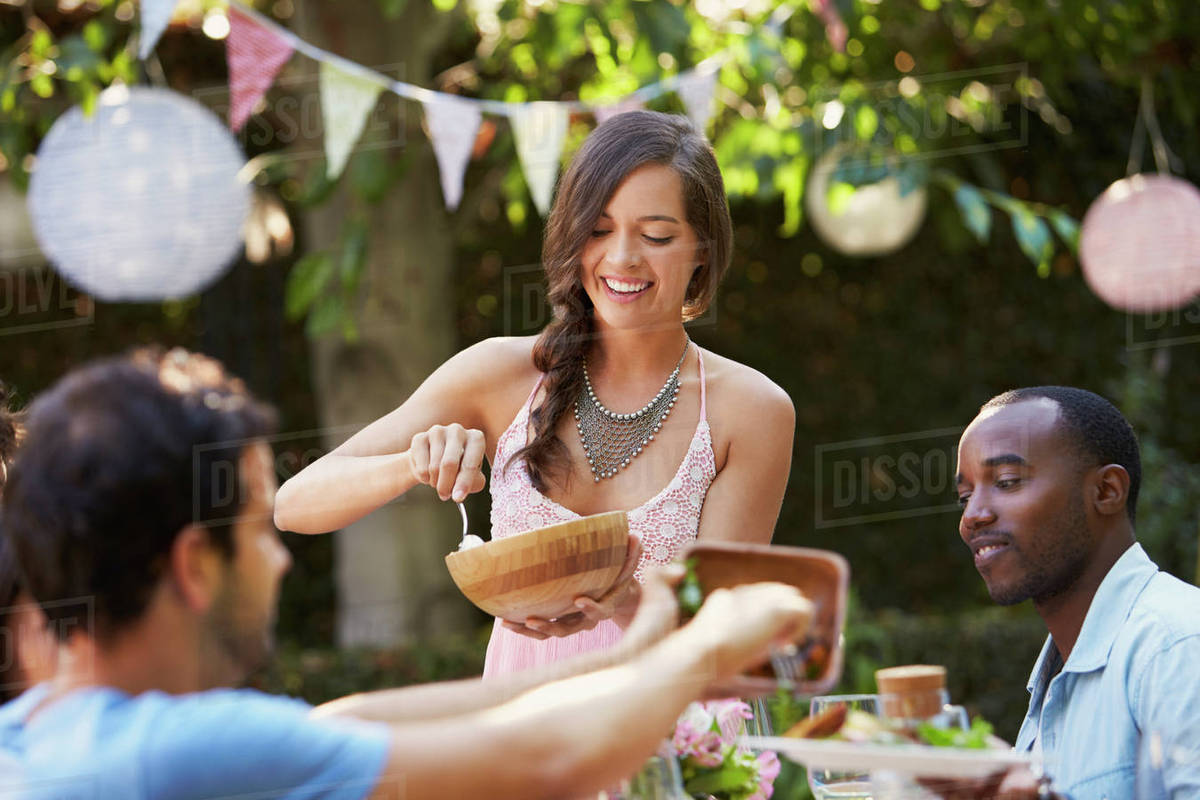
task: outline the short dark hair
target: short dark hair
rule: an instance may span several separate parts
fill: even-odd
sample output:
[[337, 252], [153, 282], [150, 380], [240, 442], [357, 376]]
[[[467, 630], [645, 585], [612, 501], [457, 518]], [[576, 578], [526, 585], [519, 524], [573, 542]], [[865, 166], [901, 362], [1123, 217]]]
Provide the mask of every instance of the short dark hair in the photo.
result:
[[1044, 398], [1054, 401], [1060, 408], [1060, 421], [1067, 433], [1082, 466], [1086, 468], [1109, 464], [1119, 464], [1131, 477], [1126, 509], [1129, 520], [1134, 524], [1141, 477], [1141, 462], [1137, 438], [1129, 422], [1113, 404], [1099, 395], [1079, 388], [1059, 386], [1038, 386], [1011, 390], [996, 396], [982, 406], [981, 410], [1005, 406], [1031, 399]]
[[232, 522], [244, 501], [238, 460], [246, 445], [275, 431], [275, 411], [254, 399], [240, 380], [229, 375], [216, 360], [180, 349], [149, 348], [88, 364], [70, 373], [30, 405], [22, 449], [4, 491], [4, 526], [29, 593], [43, 605], [52, 624], [60, 614], [78, 620], [78, 609], [54, 602], [88, 597], [93, 603], [93, 635], [104, 636], [141, 616], [157, 583], [176, 535], [189, 524], [205, 524], [216, 547], [227, 557], [233, 557]]

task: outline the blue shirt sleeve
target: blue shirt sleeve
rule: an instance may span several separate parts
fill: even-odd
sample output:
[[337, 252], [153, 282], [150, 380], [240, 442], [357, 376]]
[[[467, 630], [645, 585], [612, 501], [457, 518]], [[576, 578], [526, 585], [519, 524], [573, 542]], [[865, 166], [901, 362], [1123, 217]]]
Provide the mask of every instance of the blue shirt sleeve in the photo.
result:
[[141, 763], [146, 797], [176, 800], [210, 800], [249, 796], [258, 800], [359, 800], [369, 795], [379, 779], [386, 761], [390, 732], [385, 725], [354, 720], [310, 719], [308, 704], [249, 690], [218, 690], [181, 697], [164, 696], [140, 710], [145, 725]]
[[1134, 702], [1141, 734], [1138, 757], [1137, 780], [1146, 797], [1168, 797], [1178, 800], [1200, 800], [1200, 681], [1197, 677], [1197, 666], [1200, 662], [1200, 633], [1180, 638], [1165, 648], [1154, 653], [1142, 676]]

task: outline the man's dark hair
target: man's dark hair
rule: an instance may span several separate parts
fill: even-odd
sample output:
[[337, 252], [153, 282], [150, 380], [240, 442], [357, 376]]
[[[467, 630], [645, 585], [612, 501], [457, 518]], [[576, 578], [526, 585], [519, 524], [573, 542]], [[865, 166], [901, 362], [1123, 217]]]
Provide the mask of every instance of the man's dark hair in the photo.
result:
[[1137, 438], [1130, 424], [1116, 407], [1103, 397], [1083, 389], [1059, 386], [1038, 386], [1012, 390], [996, 396], [982, 406], [981, 410], [1009, 405], [1031, 399], [1046, 398], [1055, 402], [1060, 408], [1060, 422], [1080, 460], [1081, 466], [1087, 468], [1109, 464], [1118, 464], [1126, 470], [1131, 480], [1126, 506], [1127, 514], [1131, 524], [1135, 522], [1137, 501], [1141, 477], [1141, 463]]
[[[14, 464], [4, 495], [4, 530], [20, 565], [26, 588], [45, 609], [50, 622], [69, 616], [78, 628], [79, 608], [68, 600], [93, 602], [94, 635], [105, 636], [141, 616], [159, 579], [176, 535], [190, 523], [203, 524], [221, 554], [233, 557], [232, 523], [244, 500], [238, 461], [245, 445], [275, 430], [275, 412], [251, 396], [241, 381], [229, 375], [218, 361], [182, 350], [139, 349], [126, 356], [99, 360], [70, 373], [29, 406], [20, 456]], [[64, 636], [67, 626], [51, 625]]]

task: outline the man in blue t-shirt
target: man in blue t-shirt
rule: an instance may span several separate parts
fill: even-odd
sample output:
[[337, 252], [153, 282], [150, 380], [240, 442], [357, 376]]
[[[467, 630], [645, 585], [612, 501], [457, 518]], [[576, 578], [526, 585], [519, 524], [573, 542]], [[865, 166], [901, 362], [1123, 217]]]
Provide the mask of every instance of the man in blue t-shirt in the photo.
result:
[[713, 592], [691, 624], [672, 632], [678, 614], [670, 584], [680, 574], [656, 574], [646, 584], [638, 612], [619, 648], [487, 683], [470, 680], [351, 696], [319, 708], [253, 691], [227, 689], [270, 656], [278, 586], [291, 561], [271, 521], [275, 481], [268, 437], [274, 417], [214, 360], [182, 351], [145, 350], [81, 367], [39, 398], [30, 409], [25, 439], [5, 490], [3, 531], [17, 556], [26, 588], [42, 605], [60, 646], [55, 680], [34, 686], [0, 709], [0, 797], [66, 800], [264, 798], [523, 798], [581, 796], [636, 771], [689, 701], [766, 655], [768, 644], [804, 633], [813, 607], [789, 586], [763, 584]]

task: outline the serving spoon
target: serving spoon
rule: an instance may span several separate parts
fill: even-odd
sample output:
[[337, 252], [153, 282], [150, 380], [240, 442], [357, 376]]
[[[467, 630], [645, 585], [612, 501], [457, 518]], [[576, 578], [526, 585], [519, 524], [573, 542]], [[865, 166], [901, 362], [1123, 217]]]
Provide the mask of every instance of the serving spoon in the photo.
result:
[[466, 550], [484, 544], [484, 541], [479, 537], [473, 534], [468, 534], [468, 517], [464, 503], [456, 501], [459, 510], [461, 515], [463, 524], [462, 533], [462, 539], [457, 550]]

